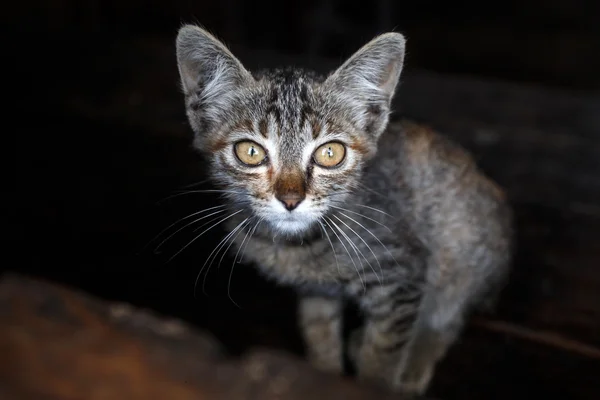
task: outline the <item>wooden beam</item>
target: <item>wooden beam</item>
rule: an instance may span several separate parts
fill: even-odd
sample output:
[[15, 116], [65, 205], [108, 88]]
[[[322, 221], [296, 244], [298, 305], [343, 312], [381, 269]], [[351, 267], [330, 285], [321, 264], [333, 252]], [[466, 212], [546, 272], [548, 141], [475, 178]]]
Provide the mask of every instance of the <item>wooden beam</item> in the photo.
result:
[[315, 371], [305, 363], [286, 354], [260, 350], [253, 351], [237, 360], [226, 357], [215, 340], [205, 333], [199, 332], [181, 322], [165, 319], [126, 304], [113, 304], [46, 282], [10, 274], [0, 282], [0, 395], [5, 400], [30, 399], [69, 400], [73, 399], [182, 400], [265, 400], [288, 399], [332, 400], [401, 399], [401, 396], [362, 386], [348, 379]]

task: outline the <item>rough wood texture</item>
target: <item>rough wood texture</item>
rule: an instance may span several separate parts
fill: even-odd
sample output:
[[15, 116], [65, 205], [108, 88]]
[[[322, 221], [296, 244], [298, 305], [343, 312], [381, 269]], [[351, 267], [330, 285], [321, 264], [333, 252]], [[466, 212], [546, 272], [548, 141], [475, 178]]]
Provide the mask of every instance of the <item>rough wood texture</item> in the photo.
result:
[[348, 380], [318, 373], [302, 362], [284, 354], [257, 350], [237, 360], [225, 358], [215, 340], [177, 321], [164, 319], [125, 304], [109, 304], [59, 286], [11, 275], [0, 282], [0, 352], [2, 359], [0, 366], [0, 395], [3, 400], [69, 400], [73, 399], [100, 400], [106, 399], [149, 400], [281, 400], [328, 400], [335, 399], [358, 400], [374, 399], [389, 400], [402, 398], [370, 388], [361, 387]]

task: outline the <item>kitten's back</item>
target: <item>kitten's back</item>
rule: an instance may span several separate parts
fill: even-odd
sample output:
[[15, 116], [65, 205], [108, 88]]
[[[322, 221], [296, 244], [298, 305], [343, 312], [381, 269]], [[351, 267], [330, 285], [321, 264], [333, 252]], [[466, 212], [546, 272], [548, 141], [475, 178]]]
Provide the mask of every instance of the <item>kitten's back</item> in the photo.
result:
[[[461, 286], [480, 287], [471, 284], [473, 280], [490, 282], [503, 278], [508, 268], [511, 249], [511, 237], [512, 215], [505, 195], [501, 188], [485, 175], [468, 152], [456, 143], [426, 126], [409, 121], [399, 121], [389, 125], [388, 130], [382, 137], [379, 147], [379, 162], [386, 165], [377, 172], [386, 174], [396, 186], [396, 193], [402, 193], [398, 197], [398, 207], [415, 232], [430, 250], [434, 261], [428, 271], [430, 283], [443, 286], [450, 284]], [[476, 255], [472, 249], [478, 249]]]

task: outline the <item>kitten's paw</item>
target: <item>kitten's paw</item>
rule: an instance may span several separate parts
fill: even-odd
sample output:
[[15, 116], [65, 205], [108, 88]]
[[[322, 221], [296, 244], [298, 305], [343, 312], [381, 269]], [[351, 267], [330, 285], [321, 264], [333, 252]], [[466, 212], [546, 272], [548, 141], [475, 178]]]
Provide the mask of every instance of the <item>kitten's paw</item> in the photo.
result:
[[394, 384], [394, 390], [410, 396], [420, 396], [424, 395], [428, 388], [434, 373], [434, 367], [432, 366], [405, 371]]
[[341, 357], [336, 354], [324, 354], [318, 355], [314, 354], [312, 355], [308, 355], [307, 359], [312, 366], [320, 371], [329, 373], [338, 374], [338, 375], [343, 373], [343, 363]]
[[355, 367], [357, 380], [389, 389], [393, 390], [399, 362], [397, 354], [385, 354], [365, 345], [365, 343], [360, 341], [361, 337], [357, 331], [356, 338], [357, 344], [354, 348], [354, 355], [351, 355]]

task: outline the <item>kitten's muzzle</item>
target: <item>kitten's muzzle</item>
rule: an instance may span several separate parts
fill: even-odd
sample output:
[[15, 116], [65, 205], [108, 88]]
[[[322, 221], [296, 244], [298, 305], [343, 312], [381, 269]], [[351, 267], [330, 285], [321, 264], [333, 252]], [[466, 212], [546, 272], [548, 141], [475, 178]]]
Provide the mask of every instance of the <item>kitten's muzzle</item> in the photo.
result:
[[281, 195], [277, 195], [276, 197], [284, 206], [288, 211], [293, 211], [305, 198], [305, 194], [291, 192]]
[[293, 210], [306, 198], [306, 183], [304, 173], [298, 168], [285, 168], [279, 175], [276, 180], [274, 187], [275, 196], [284, 206], [289, 211]]

